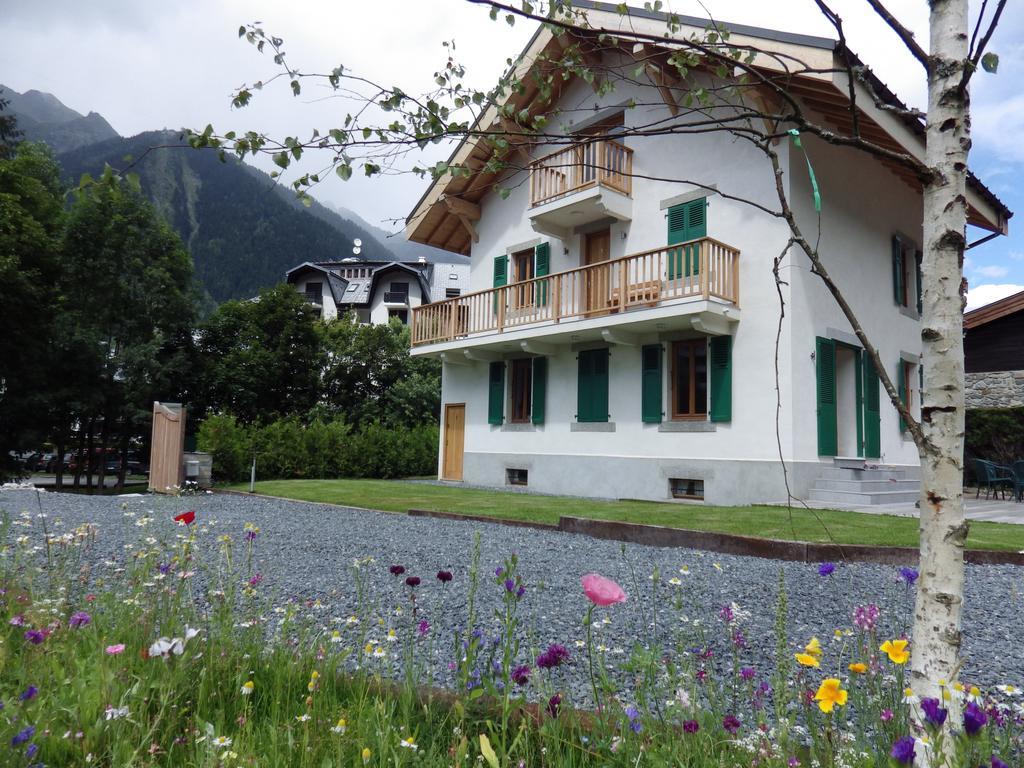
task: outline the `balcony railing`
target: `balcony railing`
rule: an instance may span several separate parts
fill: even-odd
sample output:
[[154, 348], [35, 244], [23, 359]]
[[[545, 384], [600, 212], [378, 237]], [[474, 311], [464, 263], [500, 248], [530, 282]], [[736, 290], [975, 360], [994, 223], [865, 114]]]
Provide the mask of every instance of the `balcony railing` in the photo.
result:
[[299, 294], [304, 298], [304, 300], [317, 306], [322, 306], [323, 300], [322, 293], [312, 292], [303, 292]]
[[407, 304], [409, 299], [409, 294], [406, 292], [395, 292], [389, 291], [384, 293], [384, 303], [403, 304]]
[[654, 307], [671, 300], [690, 297], [715, 298], [739, 305], [739, 250], [711, 238], [703, 238], [685, 243], [661, 248], [505, 286], [476, 292], [415, 308], [412, 315], [412, 346], [451, 341], [476, 334], [499, 333], [507, 329], [608, 315], [633, 309]]
[[629, 196], [631, 192], [632, 150], [620, 143], [609, 139], [603, 139], [566, 147], [537, 160], [530, 164], [530, 205], [535, 207], [576, 191], [600, 185], [607, 186]]

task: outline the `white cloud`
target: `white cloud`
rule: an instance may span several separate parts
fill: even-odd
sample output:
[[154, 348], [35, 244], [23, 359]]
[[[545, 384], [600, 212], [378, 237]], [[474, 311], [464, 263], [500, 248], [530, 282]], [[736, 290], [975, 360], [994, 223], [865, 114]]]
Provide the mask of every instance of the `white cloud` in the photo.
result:
[[983, 284], [975, 286], [970, 286], [967, 297], [967, 311], [973, 310], [1024, 290], [1024, 285], [1010, 284]]
[[984, 277], [996, 279], [1004, 277], [1009, 273], [1009, 269], [1007, 267], [996, 265], [989, 265], [987, 266], [977, 267], [974, 271], [975, 273]]
[[1015, 261], [1024, 261], [1024, 251], [1013, 250], [1008, 253], [1009, 258]]

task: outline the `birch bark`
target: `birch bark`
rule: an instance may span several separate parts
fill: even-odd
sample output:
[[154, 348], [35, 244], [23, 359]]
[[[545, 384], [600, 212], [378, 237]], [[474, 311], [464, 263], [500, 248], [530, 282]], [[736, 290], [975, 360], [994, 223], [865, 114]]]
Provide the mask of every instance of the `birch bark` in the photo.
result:
[[[962, 464], [964, 437], [964, 381], [962, 268], [966, 221], [966, 172], [970, 138], [969, 95], [960, 85], [968, 55], [968, 0], [931, 0], [926, 159], [931, 175], [924, 185], [923, 317], [922, 322], [923, 360], [922, 426], [925, 440], [921, 446], [922, 492], [920, 507], [920, 575], [915, 608], [911, 684], [917, 695], [940, 697], [939, 680], [951, 684], [957, 678], [961, 646], [961, 620], [965, 574], [963, 551], [967, 533], [963, 503]], [[949, 755], [933, 755], [922, 764], [937, 766], [952, 765]], [[959, 712], [951, 712], [949, 721], [958, 722]]]

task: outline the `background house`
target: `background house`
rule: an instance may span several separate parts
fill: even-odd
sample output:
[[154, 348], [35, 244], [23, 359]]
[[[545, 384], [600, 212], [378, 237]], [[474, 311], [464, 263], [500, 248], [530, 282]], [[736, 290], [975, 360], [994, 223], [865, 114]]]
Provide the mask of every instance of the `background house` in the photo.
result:
[[965, 340], [965, 394], [967, 408], [1000, 408], [1024, 406], [1024, 291], [964, 314]]
[[310, 303], [319, 308], [321, 319], [328, 320], [346, 312], [354, 312], [361, 323], [385, 324], [394, 316], [404, 324], [409, 324], [411, 310], [424, 304], [457, 297], [467, 289], [469, 278], [469, 264], [383, 261], [370, 261], [348, 258], [333, 262], [303, 263], [286, 272], [286, 278]]

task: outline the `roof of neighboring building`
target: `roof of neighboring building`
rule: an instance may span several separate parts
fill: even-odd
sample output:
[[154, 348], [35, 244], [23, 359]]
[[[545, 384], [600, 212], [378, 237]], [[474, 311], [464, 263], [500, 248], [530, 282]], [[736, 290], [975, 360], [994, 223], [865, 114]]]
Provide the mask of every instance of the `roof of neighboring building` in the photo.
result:
[[[473, 168], [472, 175], [442, 176], [429, 186], [406, 220], [406, 238], [464, 255], [469, 252], [473, 236], [466, 222], [466, 204], [475, 207], [505, 173], [487, 164], [499, 149], [488, 142], [486, 133], [505, 131], [501, 110], [513, 105], [515, 114], [537, 115], [548, 112], [557, 101], [566, 82], [559, 72], [543, 70], [557, 65], [543, 63], [559, 60], [563, 45], [548, 26], [540, 26], [508, 73], [522, 81], [524, 89], [510, 92], [502, 104], [491, 104], [478, 118], [470, 135], [462, 140], [452, 154], [448, 165]], [[824, 118], [824, 125], [848, 134], [852, 131], [845, 61], [853, 67], [863, 66], [861, 61], [839, 42], [831, 39], [716, 21], [713, 26], [731, 31], [730, 43], [752, 45], [787, 60], [803, 56], [817, 62], [819, 72], [797, 77], [766, 55], [754, 65], [780, 81], [783, 87]], [[902, 101], [869, 70], [865, 70], [867, 81], [879, 100], [895, 109], [878, 109], [862, 84], [856, 83], [859, 127], [862, 137], [894, 153], [923, 155], [924, 122], [910, 115]], [[615, 4], [590, 0], [573, 0], [573, 8], [590, 10], [605, 17], [593, 30], [573, 30], [575, 40], [593, 39], [589, 43], [599, 55], [601, 49], [615, 46], [615, 28], [627, 29], [646, 20], [668, 21], [670, 17], [682, 26], [679, 39], [664, 39], [669, 47], [691, 31], [700, 32], [713, 23], [707, 19], [635, 8], [622, 15]], [[968, 171], [968, 223], [1003, 234], [1012, 212], [975, 176]], [[910, 187], [921, 190], [921, 182], [910, 169], [894, 160], [879, 160]], [[602, 39], [611, 41], [598, 44], [598, 34], [607, 33]], [[548, 82], [546, 90], [536, 83]], [[842, 74], [822, 75], [834, 70]], [[528, 128], [518, 128], [526, 135]]]
[[320, 264], [309, 262], [305, 262], [287, 271], [285, 280], [289, 283], [297, 282], [296, 277], [303, 272], [310, 271], [320, 274], [325, 277], [330, 291], [335, 304], [341, 303], [342, 299], [348, 289], [348, 284], [346, 280]]
[[[433, 265], [417, 262], [413, 264], [391, 261], [358, 261], [318, 262], [304, 262], [286, 272], [286, 282], [291, 283], [299, 282], [296, 277], [306, 271], [313, 271], [326, 276], [335, 304], [339, 305], [343, 304], [364, 306], [370, 303], [378, 282], [386, 273], [397, 271], [404, 272], [417, 281], [421, 290], [422, 301], [428, 304], [431, 300], [431, 291], [428, 276]], [[337, 274], [336, 270], [352, 267], [368, 267], [373, 268], [369, 276], [344, 278]]]
[[1018, 312], [1024, 311], [1024, 291], [1022, 291], [966, 313], [964, 317], [964, 329], [972, 329]]

